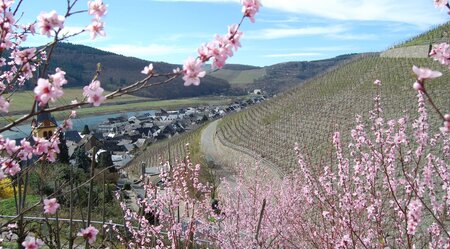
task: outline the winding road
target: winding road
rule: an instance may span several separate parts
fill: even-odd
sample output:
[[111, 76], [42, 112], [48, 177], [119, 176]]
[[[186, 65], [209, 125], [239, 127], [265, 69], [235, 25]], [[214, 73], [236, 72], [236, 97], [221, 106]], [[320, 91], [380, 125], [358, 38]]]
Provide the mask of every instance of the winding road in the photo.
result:
[[254, 166], [257, 162], [261, 168], [267, 169], [268, 173], [272, 176], [279, 179], [284, 175], [276, 166], [247, 149], [234, 145], [226, 145], [221, 141], [217, 135], [217, 126], [221, 119], [219, 119], [210, 123], [202, 132], [200, 142], [201, 151], [213, 170], [216, 176], [220, 179], [224, 178], [231, 183], [235, 181], [234, 175], [243, 167]]

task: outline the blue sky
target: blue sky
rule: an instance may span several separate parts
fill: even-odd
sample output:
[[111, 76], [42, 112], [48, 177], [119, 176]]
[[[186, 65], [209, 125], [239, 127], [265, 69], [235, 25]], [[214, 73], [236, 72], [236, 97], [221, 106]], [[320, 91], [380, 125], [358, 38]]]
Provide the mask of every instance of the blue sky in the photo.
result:
[[[241, 41], [243, 46], [227, 63], [246, 64], [262, 66], [289, 61], [297, 61], [314, 60], [333, 57], [342, 54], [363, 52], [382, 51], [393, 45], [418, 34], [432, 27], [450, 20], [446, 11], [434, 8], [432, 0], [262, 0], [263, 7], [257, 15], [254, 25], [247, 19], [241, 28], [245, 35]], [[210, 41], [215, 33], [223, 34], [227, 32], [227, 25], [239, 22], [241, 15], [241, 6], [238, 0], [103, 0], [110, 7], [105, 18], [107, 36], [93, 41], [85, 34], [72, 39], [71, 42], [90, 46], [128, 56], [132, 56], [148, 60], [182, 64], [188, 56], [194, 57], [200, 44]], [[24, 21], [33, 21], [41, 11], [55, 10], [63, 14], [66, 1], [60, 0], [23, 1]], [[84, 13], [67, 19], [66, 24], [68, 32], [79, 30], [90, 23], [90, 17]], [[27, 46], [44, 44], [49, 39], [33, 37], [26, 42]], [[77, 10], [87, 9], [86, 1], [79, 0]]]

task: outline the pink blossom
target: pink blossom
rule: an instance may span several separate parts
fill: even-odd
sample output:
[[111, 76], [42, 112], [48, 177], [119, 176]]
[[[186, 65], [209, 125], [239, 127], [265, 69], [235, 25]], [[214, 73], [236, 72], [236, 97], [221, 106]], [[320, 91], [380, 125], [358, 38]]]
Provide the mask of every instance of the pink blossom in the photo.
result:
[[22, 241], [22, 246], [26, 249], [37, 249], [41, 247], [44, 244], [42, 240], [34, 238], [35, 237], [27, 237], [25, 241], [23, 243]]
[[417, 67], [414, 65], [412, 69], [417, 76], [418, 81], [423, 81], [423, 80], [436, 78], [442, 76], [442, 73], [438, 71], [432, 71], [431, 69], [427, 68], [421, 68]]
[[70, 116], [69, 114], [69, 118], [73, 118], [71, 119], [76, 118], [77, 114], [78, 113], [74, 110], [72, 110]]
[[450, 114], [445, 114], [444, 117], [445, 120], [449, 122], [450, 122]]
[[11, 34], [12, 28], [15, 24], [15, 21], [13, 13], [9, 11], [5, 12], [4, 13], [2, 16], [4, 18], [0, 18], [0, 24], [5, 32], [9, 34]]
[[79, 233], [76, 235], [82, 237], [87, 240], [89, 244], [93, 244], [95, 242], [97, 234], [98, 234], [98, 230], [94, 227], [92, 226], [90, 226], [84, 229], [81, 229]]
[[0, 40], [0, 48], [7, 49], [11, 48], [12, 44], [13, 45], [11, 37], [12, 36], [11, 33], [7, 33], [4, 38]]
[[436, 78], [442, 76], [442, 73], [437, 71], [432, 71], [431, 69], [427, 68], [421, 68], [417, 67], [414, 65], [412, 69], [413, 71], [417, 76], [417, 80], [413, 85], [414, 90], [423, 91], [425, 90], [424, 84], [426, 79], [431, 79]]
[[208, 44], [202, 44], [200, 48], [198, 48], [198, 52], [199, 58], [202, 62], [205, 62], [209, 60], [211, 56], [210, 53], [210, 51], [207, 45]]
[[14, 2], [14, 0], [2, 0], [4, 1], [0, 1], [0, 8], [4, 10], [8, 9]]
[[6, 159], [2, 164], [1, 168], [5, 174], [7, 174], [13, 176], [19, 172], [21, 170], [19, 165], [16, 161], [11, 159]]
[[26, 139], [22, 139], [21, 142], [21, 146], [20, 150], [18, 154], [18, 157], [22, 160], [24, 160], [31, 159], [33, 155], [33, 148], [30, 143]]
[[104, 4], [102, 0], [97, 0], [93, 1], [89, 1], [88, 4], [88, 14], [90, 15], [94, 15], [98, 18], [102, 17], [103, 16], [107, 13], [107, 8], [108, 6]]
[[444, 122], [444, 126], [439, 129], [443, 132], [449, 132], [450, 130], [450, 114], [445, 114], [444, 117], [445, 121]]
[[233, 47], [228, 37], [224, 36], [215, 35], [215, 37], [213, 41], [207, 44], [203, 44], [198, 50], [199, 58], [201, 62], [206, 62], [213, 56], [214, 60], [212, 64], [212, 68], [222, 68], [224, 65], [228, 57], [233, 55], [232, 48]]
[[183, 66], [183, 75], [184, 73], [183, 80], [185, 81], [184, 86], [188, 86], [192, 84], [198, 86], [200, 83], [200, 78], [204, 77], [206, 74], [206, 72], [202, 70], [203, 63], [199, 60], [191, 58], [187, 59], [189, 60], [186, 60]]
[[71, 119], [70, 118], [65, 120], [64, 119], [64, 123], [62, 127], [62, 128], [66, 130], [69, 130], [73, 128], [73, 123]]
[[49, 79], [53, 85], [55, 87], [59, 89], [64, 85], [67, 84], [67, 80], [65, 78], [65, 71], [62, 71], [59, 67], [55, 69], [56, 73], [52, 75], [49, 75]]
[[444, 7], [448, 4], [448, 0], [433, 0], [434, 4], [436, 8], [440, 8]]
[[153, 64], [151, 63], [150, 62], [149, 66], [145, 66], [143, 70], [142, 69], [141, 73], [147, 75], [152, 75], [153, 73]]
[[86, 29], [86, 30], [90, 31], [90, 35], [92, 40], [94, 40], [95, 39], [97, 35], [104, 36], [106, 36], [106, 34], [104, 30], [104, 22], [103, 22], [98, 19], [93, 19], [91, 23]]
[[24, 24], [23, 28], [25, 32], [28, 31], [33, 35], [36, 33], [35, 28], [35, 24], [33, 23], [25, 25]]
[[7, 228], [10, 230], [17, 229], [18, 229], [18, 224], [16, 223], [12, 223], [8, 224]]
[[50, 30], [51, 32], [54, 28], [58, 28], [60, 29], [64, 28], [64, 25], [65, 17], [57, 14], [57, 12], [53, 10], [49, 13], [42, 12], [38, 17], [38, 24], [41, 30], [40, 33], [43, 35], [47, 35], [49, 38], [51, 35]]
[[63, 96], [63, 92], [61, 88], [51, 84], [49, 80], [41, 78], [39, 78], [37, 84], [37, 85], [34, 90], [36, 100], [39, 102], [41, 106], [45, 106], [49, 101], [55, 102], [59, 97]]
[[450, 45], [446, 43], [440, 43], [442, 44], [434, 45], [433, 47], [429, 54], [433, 59], [440, 62], [441, 64], [448, 65], [450, 64]]
[[228, 31], [227, 38], [229, 39], [230, 43], [234, 49], [236, 52], [240, 46], [241, 48], [240, 39], [244, 33], [239, 31], [238, 30], [239, 26], [236, 24], [234, 24], [228, 27]]
[[254, 15], [258, 12], [260, 7], [262, 6], [259, 0], [242, 0], [241, 2], [243, 6], [242, 8], [242, 12], [244, 15], [245, 16], [250, 18], [251, 22], [255, 22]]
[[51, 146], [50, 142], [44, 138], [34, 137], [33, 138], [35, 142], [33, 153], [37, 156], [43, 155], [44, 153], [48, 153], [48, 149], [50, 145]]
[[56, 161], [57, 154], [61, 153], [59, 147], [60, 141], [58, 137], [54, 136], [53, 138], [52, 136], [52, 140], [49, 147], [48, 146], [48, 151], [46, 155], [46, 159], [50, 162], [52, 162]]
[[8, 101], [3, 98], [3, 96], [0, 96], [0, 111], [7, 113], [8, 113], [10, 104]]
[[14, 58], [14, 62], [18, 65], [20, 65], [24, 64], [28, 62], [35, 56], [36, 52], [36, 48], [29, 48], [19, 51], [13, 51], [11, 54], [12, 58]]
[[13, 156], [13, 154], [15, 154], [19, 148], [20, 147], [16, 146], [16, 141], [14, 140], [10, 140], [8, 137], [3, 144], [4, 148], [8, 154], [8, 155]]
[[224, 36], [215, 35], [215, 40], [207, 45], [209, 50], [210, 50], [210, 55], [214, 57], [214, 60], [212, 66], [214, 68], [222, 68], [225, 64], [226, 60], [233, 55], [232, 48], [232, 46], [228, 38]]
[[450, 121], [444, 121], [443, 125], [444, 126], [440, 128], [441, 131], [445, 133], [449, 132], [450, 130]]
[[425, 90], [424, 85], [420, 83], [417, 81], [413, 84], [413, 88], [418, 91], [423, 91]]
[[375, 85], [380, 86], [381, 86], [381, 82], [382, 84], [381, 80], [377, 79], [374, 81], [374, 82]]
[[44, 214], [55, 214], [60, 206], [60, 204], [58, 203], [56, 198], [51, 198], [53, 199], [45, 199], [43, 200], [44, 206]]
[[23, 65], [22, 64], [21, 73], [22, 74], [19, 78], [20, 83], [18, 84], [23, 85], [25, 80], [31, 79], [33, 77], [33, 73], [36, 69], [36, 66], [32, 64], [28, 63]]
[[83, 90], [83, 95], [88, 98], [87, 101], [95, 106], [100, 106], [102, 102], [103, 102], [107, 99], [101, 94], [105, 91], [104, 90], [100, 85], [100, 81], [96, 80], [92, 82], [91, 81], [90, 85], [84, 87]]
[[417, 225], [420, 223], [421, 219], [421, 211], [422, 205], [420, 201], [421, 200], [414, 200], [413, 202], [412, 200], [408, 206], [407, 221], [407, 233], [411, 235], [415, 235]]
[[5, 174], [1, 168], [0, 169], [0, 180], [2, 180], [6, 177]]

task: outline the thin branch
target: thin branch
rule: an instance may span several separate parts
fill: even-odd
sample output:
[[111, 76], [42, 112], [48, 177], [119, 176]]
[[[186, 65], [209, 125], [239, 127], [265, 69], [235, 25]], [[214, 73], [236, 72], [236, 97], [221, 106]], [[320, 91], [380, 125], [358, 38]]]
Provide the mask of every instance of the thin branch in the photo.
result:
[[422, 91], [426, 96], [429, 102], [433, 108], [438, 114], [440, 118], [444, 121], [445, 121], [445, 117], [444, 116], [439, 109], [434, 103], [431, 97], [425, 89], [424, 91]]

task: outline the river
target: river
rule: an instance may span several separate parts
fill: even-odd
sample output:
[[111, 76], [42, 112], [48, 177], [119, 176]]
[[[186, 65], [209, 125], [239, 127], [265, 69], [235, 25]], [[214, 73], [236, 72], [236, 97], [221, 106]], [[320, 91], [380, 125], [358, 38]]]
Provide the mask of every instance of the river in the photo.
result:
[[[137, 116], [148, 113], [150, 114], [154, 114], [156, 110], [145, 110], [147, 111], [128, 112], [112, 114], [105, 114], [93, 116], [89, 116], [77, 118], [73, 119], [73, 129], [80, 131], [83, 129], [84, 125], [88, 125], [90, 129], [93, 129], [100, 123], [107, 120], [109, 118], [113, 118], [117, 117], [124, 116], [128, 117]], [[16, 139], [25, 137], [29, 135], [31, 131], [31, 119], [28, 124], [22, 125], [17, 126], [12, 129], [15, 131], [7, 131], [0, 133], [3, 137], [12, 139]], [[63, 122], [61, 120], [57, 120], [58, 124], [60, 124]]]

